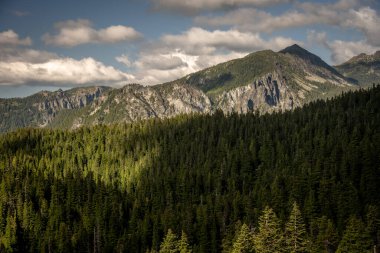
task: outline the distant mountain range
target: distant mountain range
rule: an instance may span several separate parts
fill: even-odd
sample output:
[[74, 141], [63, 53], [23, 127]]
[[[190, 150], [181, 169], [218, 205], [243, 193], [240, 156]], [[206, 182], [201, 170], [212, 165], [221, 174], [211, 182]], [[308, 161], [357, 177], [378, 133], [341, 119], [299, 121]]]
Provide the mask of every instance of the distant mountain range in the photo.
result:
[[25, 98], [0, 99], [0, 133], [24, 127], [46, 127], [74, 129], [84, 125], [108, 124], [122, 122], [128, 122], [155, 117], [164, 118], [186, 113], [208, 113], [217, 110], [221, 110], [226, 113], [244, 113], [251, 112], [266, 113], [289, 110], [299, 107], [313, 100], [331, 97], [342, 92], [377, 82], [380, 74], [380, 67], [379, 52], [371, 56], [362, 54], [339, 66], [331, 67], [320, 58], [297, 45], [293, 45], [278, 52], [268, 50], [252, 53], [243, 58], [232, 60], [200, 71], [171, 82], [154, 86], [144, 86], [137, 84], [129, 84], [119, 89], [107, 87], [96, 87], [76, 88], [65, 91], [60, 90], [53, 92], [43, 91]]
[[362, 86], [368, 86], [374, 83], [378, 83], [380, 79], [380, 51], [378, 51], [372, 55], [361, 54], [352, 58], [348, 61], [342, 64], [335, 67], [338, 71], [347, 77], [352, 79], [357, 82]]

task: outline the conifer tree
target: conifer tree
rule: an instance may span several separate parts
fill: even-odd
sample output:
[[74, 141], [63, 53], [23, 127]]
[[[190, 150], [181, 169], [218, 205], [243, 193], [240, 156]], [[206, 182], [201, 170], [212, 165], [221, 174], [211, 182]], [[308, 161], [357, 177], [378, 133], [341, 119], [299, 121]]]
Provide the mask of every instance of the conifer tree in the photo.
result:
[[160, 253], [175, 253], [179, 252], [178, 249], [178, 241], [177, 236], [173, 233], [171, 229], [169, 229], [163, 241], [160, 246]]
[[286, 224], [285, 229], [285, 234], [286, 252], [293, 253], [302, 252], [306, 252], [308, 242], [307, 237], [306, 229], [301, 216], [301, 213], [296, 202], [295, 203], [294, 201], [292, 210], [290, 215], [289, 220]]
[[241, 228], [237, 237], [234, 243], [233, 244], [231, 253], [254, 253], [253, 236], [248, 226], [244, 223], [241, 227]]
[[259, 225], [257, 233], [254, 236], [254, 244], [256, 253], [275, 253], [282, 252], [283, 237], [278, 218], [272, 209], [268, 207], [265, 207], [263, 214], [259, 217], [259, 221], [258, 225]]
[[339, 253], [347, 253], [345, 252], [354, 253], [371, 253], [371, 240], [369, 235], [365, 228], [365, 227], [362, 221], [356, 217], [352, 216], [349, 220], [345, 231], [342, 239], [339, 244], [338, 248], [336, 252]]
[[183, 230], [181, 236], [181, 237], [179, 241], [178, 240], [178, 245], [179, 253], [191, 253], [192, 251], [190, 245], [189, 245], [187, 236], [185, 232]]

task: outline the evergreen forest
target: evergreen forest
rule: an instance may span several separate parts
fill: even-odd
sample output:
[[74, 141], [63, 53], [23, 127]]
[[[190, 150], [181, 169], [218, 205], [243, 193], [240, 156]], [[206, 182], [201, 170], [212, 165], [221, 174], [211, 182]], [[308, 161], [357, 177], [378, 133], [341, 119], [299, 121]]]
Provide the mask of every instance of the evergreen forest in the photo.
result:
[[259, 253], [294, 252], [329, 252], [370, 253], [380, 249], [380, 86], [374, 86], [370, 89], [345, 93], [328, 101], [319, 100], [292, 111], [260, 115], [254, 113], [225, 115], [219, 111], [210, 115], [184, 115], [169, 119], [155, 119], [127, 124], [102, 125], [71, 130], [45, 129], [23, 129], [0, 135], [0, 252], [194, 252], [255, 252]]

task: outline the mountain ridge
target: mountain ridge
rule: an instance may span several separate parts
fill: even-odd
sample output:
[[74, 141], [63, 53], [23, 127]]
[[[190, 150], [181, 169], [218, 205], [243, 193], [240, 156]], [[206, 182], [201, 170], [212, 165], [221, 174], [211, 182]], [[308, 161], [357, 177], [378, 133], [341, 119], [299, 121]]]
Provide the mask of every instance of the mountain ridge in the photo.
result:
[[360, 86], [366, 87], [370, 86], [374, 83], [377, 83], [380, 79], [380, 51], [376, 51], [375, 53], [369, 55], [362, 53], [358, 55], [353, 57], [347, 61], [341, 64], [333, 67], [347, 77], [357, 81]]
[[121, 88], [113, 88], [101, 86], [75, 88], [64, 91], [60, 90], [52, 92], [42, 91], [26, 98], [4, 99], [0, 101], [0, 114], [4, 120], [0, 124], [0, 132], [4, 132], [22, 127], [47, 127], [72, 129], [85, 125], [108, 124], [120, 122], [131, 122], [154, 117], [163, 118], [172, 117], [179, 114], [196, 113], [211, 113], [217, 110], [221, 110], [225, 113], [240, 113], [257, 112], [262, 114], [280, 111], [292, 110], [314, 100], [333, 96], [342, 92], [355, 88], [355, 85], [322, 60], [322, 59], [297, 45], [293, 45], [278, 52], [270, 50], [265, 50], [252, 53], [242, 58], [231, 60], [188, 75], [176, 80], [155, 86], [144, 86], [137, 84], [129, 84]]

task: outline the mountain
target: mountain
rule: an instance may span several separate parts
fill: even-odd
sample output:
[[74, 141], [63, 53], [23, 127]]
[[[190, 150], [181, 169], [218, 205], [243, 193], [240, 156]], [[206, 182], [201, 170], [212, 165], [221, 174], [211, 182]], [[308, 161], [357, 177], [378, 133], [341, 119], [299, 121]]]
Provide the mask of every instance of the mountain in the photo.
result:
[[262, 112], [267, 112], [287, 110], [295, 108], [315, 99], [329, 97], [353, 87], [353, 84], [317, 56], [311, 53], [297, 45], [293, 45], [282, 50], [276, 53], [270, 50], [261, 51], [250, 54], [243, 58], [234, 60], [214, 66], [186, 76], [173, 82], [191, 85], [199, 88], [209, 96], [216, 108], [221, 109], [226, 112], [246, 112], [252, 110]]
[[376, 51], [373, 55], [368, 55], [363, 53], [356, 56], [344, 63], [334, 67], [345, 76], [352, 79], [356, 80], [360, 86], [369, 86], [374, 83], [378, 83], [380, 79], [380, 51]]
[[0, 131], [4, 132], [22, 127], [47, 127], [72, 129], [85, 125], [107, 124], [119, 122], [132, 122], [138, 120], [156, 117], [165, 118], [181, 114], [196, 113], [208, 113], [217, 110], [221, 110], [226, 113], [236, 112], [245, 113], [252, 111], [262, 113], [290, 110], [320, 98], [326, 98], [356, 87], [355, 85], [318, 57], [297, 45], [293, 45], [278, 52], [267, 50], [252, 53], [243, 58], [228, 61], [186, 76], [174, 81], [154, 86], [142, 86], [138, 84], [131, 84], [119, 89], [104, 87], [98, 87], [78, 88], [65, 91], [48, 92], [44, 91], [26, 98], [0, 99], [0, 115], [4, 120], [0, 122]]

